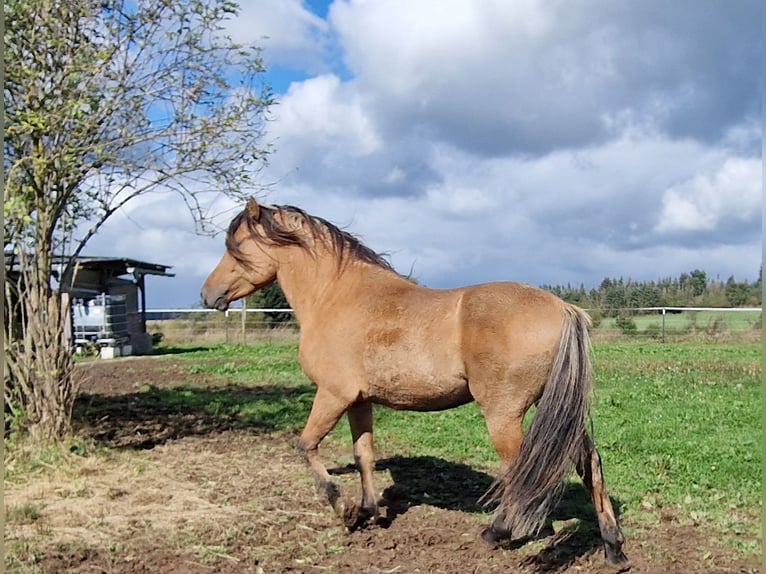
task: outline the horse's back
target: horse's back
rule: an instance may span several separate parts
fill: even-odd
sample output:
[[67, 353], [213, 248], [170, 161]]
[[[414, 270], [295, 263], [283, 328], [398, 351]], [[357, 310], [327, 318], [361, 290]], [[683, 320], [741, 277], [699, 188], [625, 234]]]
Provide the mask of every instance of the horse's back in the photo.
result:
[[495, 334], [511, 334], [526, 331], [527, 335], [519, 333], [524, 339], [529, 334], [542, 335], [545, 330], [553, 329], [557, 334], [561, 326], [563, 301], [551, 293], [522, 283], [510, 282], [495, 282], [466, 287], [461, 298], [461, 312], [463, 328], [478, 330], [487, 330]]

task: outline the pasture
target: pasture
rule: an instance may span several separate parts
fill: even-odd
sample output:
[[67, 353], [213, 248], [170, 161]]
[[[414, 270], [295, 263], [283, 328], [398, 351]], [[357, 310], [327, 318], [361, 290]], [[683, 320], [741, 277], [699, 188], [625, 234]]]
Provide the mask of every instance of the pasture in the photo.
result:
[[[604, 564], [593, 507], [574, 476], [552, 518], [555, 535], [520, 546], [491, 551], [477, 539], [490, 514], [476, 502], [491, 483], [498, 464], [481, 415], [473, 404], [437, 413], [411, 413], [375, 408], [376, 474], [388, 523], [348, 535], [320, 496], [293, 445], [310, 409], [314, 389], [297, 366], [296, 342], [274, 340], [246, 345], [165, 347], [154, 357], [85, 362], [78, 365], [86, 379], [74, 414], [78, 434], [62, 449], [39, 451], [22, 441], [5, 442], [5, 566], [11, 572], [413, 572], [538, 572], [615, 571]], [[593, 351], [596, 396], [593, 411], [594, 438], [603, 458], [605, 479], [622, 524], [633, 572], [756, 572], [761, 563], [761, 349], [758, 343], [622, 341], [596, 340]], [[343, 419], [322, 445], [323, 456], [345, 489], [358, 489], [347, 425]]]
[[[601, 317], [602, 311], [591, 311], [591, 315], [598, 317], [591, 333], [594, 340], [621, 340], [627, 336], [634, 339], [656, 340], [668, 342], [711, 341], [742, 341], [755, 342], [761, 340], [761, 309], [736, 309], [722, 308], [714, 310], [667, 312], [664, 317], [658, 312], [639, 312], [634, 309], [621, 310], [627, 314], [634, 328], [626, 332], [626, 326], [620, 327], [615, 317]], [[254, 309], [248, 309], [243, 323], [240, 309], [235, 308], [226, 314], [215, 312], [203, 312], [199, 309], [175, 311], [175, 319], [149, 321], [147, 329], [167, 344], [178, 345], [229, 343], [249, 343], [257, 341], [292, 338], [297, 339], [297, 325], [288, 313], [277, 325], [270, 318]]]

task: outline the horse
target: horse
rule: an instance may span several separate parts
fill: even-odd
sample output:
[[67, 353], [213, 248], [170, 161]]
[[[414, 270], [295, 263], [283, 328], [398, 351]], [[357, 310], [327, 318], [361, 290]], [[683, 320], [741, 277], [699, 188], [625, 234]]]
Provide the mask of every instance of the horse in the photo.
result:
[[[316, 387], [315, 397], [298, 445], [318, 488], [350, 531], [380, 519], [374, 479], [373, 403], [396, 409], [427, 411], [448, 409], [476, 400], [501, 463], [500, 473], [485, 497], [485, 503], [497, 505], [491, 523], [481, 532], [481, 540], [494, 547], [506, 541], [526, 541], [538, 536], [562, 492], [566, 476], [574, 467], [592, 496], [607, 562], [624, 565], [623, 536], [604, 483], [601, 459], [587, 430], [592, 384], [588, 331], [591, 322], [585, 311], [542, 290], [517, 282], [496, 282], [451, 289], [429, 289], [397, 273], [387, 261], [349, 233], [297, 207], [264, 205], [251, 198], [227, 228], [225, 253], [202, 287], [201, 296], [206, 307], [225, 311], [231, 303], [277, 280], [300, 325], [299, 360], [302, 369]], [[351, 428], [354, 458], [361, 479], [362, 499], [358, 504], [346, 498], [319, 458], [319, 444], [345, 413]], [[526, 433], [521, 429], [524, 415], [533, 404], [537, 408]]]

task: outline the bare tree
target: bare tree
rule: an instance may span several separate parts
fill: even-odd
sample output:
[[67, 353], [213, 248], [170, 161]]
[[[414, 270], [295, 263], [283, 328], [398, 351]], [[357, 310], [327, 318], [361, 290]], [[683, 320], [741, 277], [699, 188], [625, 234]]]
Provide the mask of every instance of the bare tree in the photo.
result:
[[6, 258], [5, 312], [6, 404], [19, 424], [38, 440], [55, 440], [70, 433], [72, 407], [77, 394], [72, 358], [65, 331], [69, 309], [58, 293], [53, 277], [69, 275], [86, 243], [116, 211], [136, 197], [159, 190], [177, 192], [184, 199], [201, 231], [208, 230], [210, 194], [240, 199], [253, 192], [253, 177], [264, 164], [270, 147], [262, 143], [268, 108], [274, 102], [269, 87], [262, 83], [263, 64], [258, 47], [238, 45], [225, 34], [226, 21], [237, 14], [237, 4], [228, 0], [5, 0], [5, 150], [4, 247]]

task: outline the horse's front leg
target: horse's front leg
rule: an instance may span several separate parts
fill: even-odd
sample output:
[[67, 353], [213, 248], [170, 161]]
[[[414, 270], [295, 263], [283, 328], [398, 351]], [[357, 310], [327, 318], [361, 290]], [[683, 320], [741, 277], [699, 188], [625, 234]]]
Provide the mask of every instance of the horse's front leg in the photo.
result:
[[323, 439], [334, 427], [350, 404], [322, 389], [318, 388], [309, 417], [298, 442], [298, 448], [305, 458], [309, 466], [319, 492], [325, 495], [335, 511], [347, 527], [352, 528], [357, 524], [358, 512], [356, 505], [347, 503], [342, 497], [339, 485], [332, 480], [326, 468], [321, 461], [318, 454], [318, 446]]
[[355, 463], [360, 473], [362, 488], [362, 500], [358, 518], [358, 525], [362, 525], [369, 520], [378, 521], [378, 503], [373, 473], [374, 469], [373, 426], [372, 403], [366, 402], [352, 405], [348, 410], [348, 415], [353, 441]]

